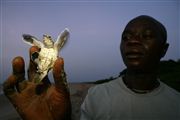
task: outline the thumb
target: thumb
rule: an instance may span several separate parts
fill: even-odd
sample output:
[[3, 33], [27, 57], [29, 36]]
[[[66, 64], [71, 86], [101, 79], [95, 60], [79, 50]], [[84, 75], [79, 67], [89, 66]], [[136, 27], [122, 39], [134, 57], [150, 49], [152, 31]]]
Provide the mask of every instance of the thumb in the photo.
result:
[[55, 62], [54, 66], [53, 67], [53, 74], [55, 85], [57, 88], [63, 88], [67, 89], [67, 85], [66, 74], [64, 70], [64, 62], [63, 58], [58, 58]]

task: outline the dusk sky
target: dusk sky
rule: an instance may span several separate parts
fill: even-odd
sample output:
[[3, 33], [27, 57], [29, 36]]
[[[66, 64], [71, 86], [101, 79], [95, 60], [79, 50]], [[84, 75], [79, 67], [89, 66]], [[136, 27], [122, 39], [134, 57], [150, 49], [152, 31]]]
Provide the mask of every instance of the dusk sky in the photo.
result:
[[1, 24], [0, 41], [0, 70], [1, 68], [0, 77], [0, 84], [12, 73], [11, 64], [12, 59], [17, 56], [21, 56], [25, 59], [26, 65], [26, 70], [29, 62], [28, 51], [31, 45], [25, 44], [22, 40], [22, 33], [30, 34], [41, 40], [44, 33], [51, 35], [55, 42], [57, 37], [64, 28], [69, 28], [70, 32], [70, 39], [60, 53], [60, 55], [64, 58], [65, 64], [65, 70], [68, 76], [68, 82], [75, 82], [92, 81], [118, 76], [120, 71], [124, 69], [125, 67], [120, 55], [119, 47], [121, 38], [121, 34], [128, 21], [137, 16], [142, 15], [149, 15], [155, 18], [166, 26], [168, 33], [168, 41], [170, 46], [164, 59], [166, 60], [171, 59], [176, 60], [180, 58], [180, 4], [179, 0], [114, 0], [99, 0], [97, 1], [93, 0], [89, 1], [69, 0], [18, 0], [1, 0], [0, 13]]

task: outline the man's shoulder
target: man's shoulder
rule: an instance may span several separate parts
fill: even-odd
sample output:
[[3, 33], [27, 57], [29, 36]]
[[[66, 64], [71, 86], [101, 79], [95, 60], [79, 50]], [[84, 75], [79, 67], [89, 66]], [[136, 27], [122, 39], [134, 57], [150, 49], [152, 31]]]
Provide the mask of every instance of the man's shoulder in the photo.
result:
[[82, 118], [90, 116], [98, 119], [101, 118], [106, 118], [106, 115], [108, 115], [111, 109], [112, 101], [115, 99], [117, 99], [117, 94], [119, 91], [119, 83], [121, 80], [121, 78], [118, 78], [116, 79], [106, 83], [96, 85], [90, 88], [89, 89], [84, 101], [82, 105], [81, 106], [82, 114]]
[[[88, 106], [87, 105], [92, 108], [97, 108], [95, 109], [96, 113], [98, 111], [102, 111], [102, 108], [107, 110], [108, 112], [108, 109], [110, 106], [112, 100], [117, 97], [116, 95], [121, 91], [117, 90], [119, 89], [119, 82], [121, 79], [122, 78], [117, 78], [119, 79], [116, 79], [106, 83], [96, 85], [90, 88], [89, 89], [87, 94], [83, 105], [84, 105]], [[100, 107], [97, 107], [98, 106]]]
[[96, 85], [92, 87], [88, 90], [88, 94], [93, 94], [93, 96], [97, 94], [99, 94], [104, 95], [102, 94], [108, 95], [112, 93], [112, 92], [115, 93], [115, 91], [119, 91], [120, 87], [120, 83], [122, 79], [121, 77], [119, 78], [117, 78], [111, 81], [104, 83]]
[[180, 100], [180, 92], [179, 92], [173, 88], [169, 86], [162, 82], [160, 83], [162, 84], [164, 88], [164, 91], [167, 95], [168, 93], [168, 97], [169, 96], [179, 97]]

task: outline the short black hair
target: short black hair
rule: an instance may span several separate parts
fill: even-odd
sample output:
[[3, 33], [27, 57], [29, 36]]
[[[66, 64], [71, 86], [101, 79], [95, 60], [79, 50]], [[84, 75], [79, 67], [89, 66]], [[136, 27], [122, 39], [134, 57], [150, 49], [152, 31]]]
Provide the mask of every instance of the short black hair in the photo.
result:
[[130, 21], [127, 25], [135, 20], [144, 19], [149, 20], [156, 24], [160, 32], [160, 34], [161, 34], [163, 39], [163, 43], [166, 44], [167, 40], [167, 31], [164, 25], [160, 22], [154, 18], [150, 16], [146, 15], [141, 15], [137, 17], [136, 17]]

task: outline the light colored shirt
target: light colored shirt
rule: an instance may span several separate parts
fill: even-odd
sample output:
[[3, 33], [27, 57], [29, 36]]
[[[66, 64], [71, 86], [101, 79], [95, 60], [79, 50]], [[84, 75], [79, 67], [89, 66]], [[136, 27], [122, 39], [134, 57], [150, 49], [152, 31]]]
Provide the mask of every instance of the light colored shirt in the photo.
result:
[[180, 93], [161, 82], [160, 81], [160, 86], [152, 91], [152, 92], [144, 94], [139, 94], [135, 93], [128, 88], [126, 86], [123, 82], [121, 77], [117, 79], [110, 82], [94, 86], [88, 90], [88, 93], [82, 105], [81, 106], [81, 120], [180, 120]]

